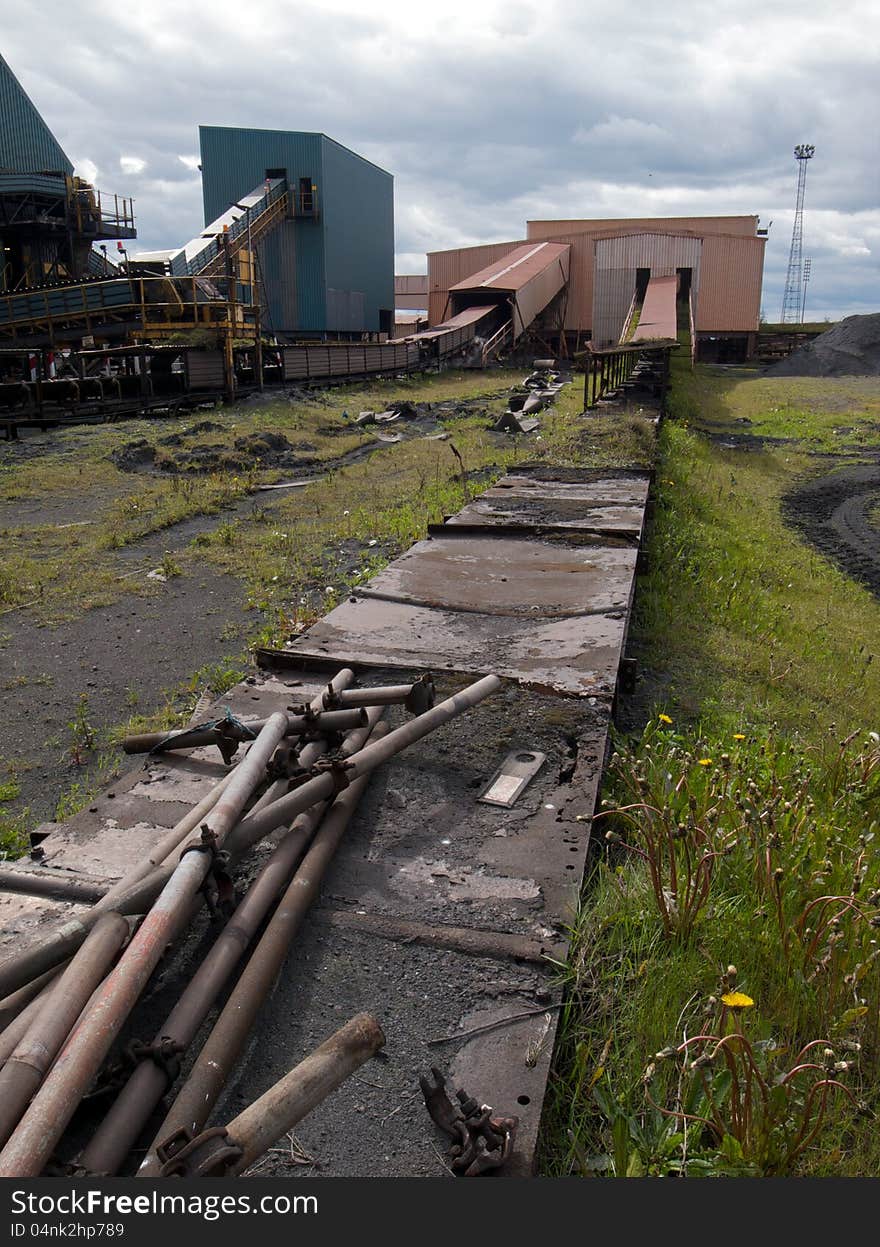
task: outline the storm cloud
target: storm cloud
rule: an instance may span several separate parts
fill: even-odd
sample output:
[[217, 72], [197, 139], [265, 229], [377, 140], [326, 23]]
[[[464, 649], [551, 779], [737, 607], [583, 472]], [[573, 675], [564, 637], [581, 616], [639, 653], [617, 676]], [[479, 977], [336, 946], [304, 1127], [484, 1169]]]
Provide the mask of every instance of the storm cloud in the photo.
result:
[[140, 250], [180, 245], [203, 226], [198, 161], [198, 123], [322, 131], [394, 173], [398, 272], [425, 271], [425, 250], [524, 237], [526, 218], [755, 213], [769, 229], [763, 303], [767, 320], [779, 317], [792, 225], [797, 171], [792, 148], [801, 141], [817, 146], [807, 177], [804, 254], [813, 258], [806, 319], [829, 319], [879, 308], [880, 200], [876, 168], [880, 13], [872, 0], [842, 3], [621, 0], [614, 5], [564, 0], [441, 0], [431, 5], [389, 0], [371, 10], [353, 0], [290, 3], [150, 0], [125, 8], [95, 0], [46, 1], [18, 5], [5, 16], [2, 52], [78, 169], [103, 188], [136, 198]]

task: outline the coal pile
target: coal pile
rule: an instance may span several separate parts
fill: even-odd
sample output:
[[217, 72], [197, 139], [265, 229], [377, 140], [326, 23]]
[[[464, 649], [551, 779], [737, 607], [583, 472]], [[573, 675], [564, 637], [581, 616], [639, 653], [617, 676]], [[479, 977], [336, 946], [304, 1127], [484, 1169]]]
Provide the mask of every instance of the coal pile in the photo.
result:
[[846, 318], [811, 342], [799, 348], [786, 358], [768, 369], [768, 375], [831, 377], [880, 375], [880, 312]]

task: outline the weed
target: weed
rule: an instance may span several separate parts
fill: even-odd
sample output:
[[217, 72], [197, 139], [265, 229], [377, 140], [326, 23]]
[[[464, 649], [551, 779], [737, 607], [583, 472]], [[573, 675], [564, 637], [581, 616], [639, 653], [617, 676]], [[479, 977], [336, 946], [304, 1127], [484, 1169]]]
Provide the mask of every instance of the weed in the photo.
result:
[[160, 563], [160, 569], [162, 574], [166, 580], [181, 575], [181, 567], [178, 561], [170, 552], [166, 551]]
[[70, 742], [67, 752], [67, 756], [72, 765], [78, 767], [85, 765], [86, 757], [93, 749], [95, 745], [96, 734], [88, 718], [89, 708], [87, 694], [83, 693], [79, 697], [74, 718], [67, 724], [70, 734]]

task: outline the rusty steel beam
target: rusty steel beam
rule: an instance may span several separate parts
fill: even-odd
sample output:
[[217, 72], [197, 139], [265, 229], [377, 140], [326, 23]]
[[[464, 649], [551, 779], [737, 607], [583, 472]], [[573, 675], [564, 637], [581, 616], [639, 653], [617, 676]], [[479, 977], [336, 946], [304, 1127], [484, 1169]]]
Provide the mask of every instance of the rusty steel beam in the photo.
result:
[[212, 1130], [196, 1138], [182, 1134], [167, 1143], [160, 1176], [192, 1178], [238, 1176], [266, 1152], [272, 1145], [334, 1091], [347, 1078], [384, 1046], [385, 1036], [377, 1020], [367, 1012], [355, 1016], [221, 1130]]
[[120, 915], [111, 912], [101, 918], [59, 979], [24, 1035], [0, 1071], [0, 1147], [7, 1141], [90, 998], [130, 935], [131, 923]]
[[[337, 796], [245, 968], [157, 1134], [153, 1148], [183, 1128], [194, 1135], [204, 1125], [243, 1049], [255, 1016], [269, 992], [288, 955], [291, 944], [319, 889], [322, 878], [343, 836], [369, 779], [368, 773], [356, 780]], [[158, 1159], [151, 1147], [137, 1176], [158, 1176]], [[374, 737], [381, 737], [385, 724], [376, 727]]]
[[[278, 844], [154, 1038], [153, 1050], [170, 1043], [178, 1055], [189, 1047], [217, 997], [253, 939], [268, 910], [286, 884], [312, 838], [327, 804], [323, 803], [298, 816], [287, 835]], [[157, 1103], [174, 1078], [166, 1063], [146, 1059], [137, 1066], [78, 1160], [79, 1168], [103, 1176], [117, 1173]], [[353, 753], [363, 744], [364, 731], [374, 727], [382, 710], [371, 709], [369, 727], [352, 732], [344, 747]], [[301, 765], [310, 765], [321, 755], [323, 743], [316, 742], [305, 747], [300, 756]]]
[[168, 943], [178, 932], [192, 902], [212, 868], [215, 853], [221, 849], [230, 829], [238, 820], [245, 803], [264, 774], [266, 764], [285, 731], [288, 717], [280, 712], [270, 717], [203, 827], [201, 843], [189, 846], [114, 971], [106, 979], [97, 1002], [80, 1022], [0, 1156], [0, 1176], [18, 1177], [39, 1175], [82, 1098], [100, 1068], [126, 1018], [139, 997]]

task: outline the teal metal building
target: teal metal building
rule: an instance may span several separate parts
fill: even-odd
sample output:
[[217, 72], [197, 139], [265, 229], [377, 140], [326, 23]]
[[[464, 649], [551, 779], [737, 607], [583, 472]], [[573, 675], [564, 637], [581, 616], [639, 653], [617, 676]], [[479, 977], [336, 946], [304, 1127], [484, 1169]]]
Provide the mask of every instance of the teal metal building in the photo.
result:
[[288, 189], [288, 217], [257, 245], [258, 277], [264, 292], [264, 330], [286, 338], [330, 335], [344, 337], [393, 332], [394, 288], [393, 176], [321, 133], [200, 126], [200, 148], [205, 222], [212, 222], [268, 178], [286, 178]]

